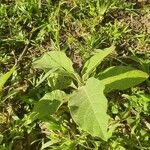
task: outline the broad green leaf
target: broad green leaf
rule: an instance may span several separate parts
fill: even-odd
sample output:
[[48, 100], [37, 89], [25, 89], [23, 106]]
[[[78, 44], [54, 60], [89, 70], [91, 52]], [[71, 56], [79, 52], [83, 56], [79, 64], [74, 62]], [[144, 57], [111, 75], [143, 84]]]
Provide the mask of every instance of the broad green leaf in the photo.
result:
[[11, 68], [11, 70], [5, 74], [1, 75], [0, 78], [0, 92], [1, 92], [4, 85], [10, 77], [15, 70], [15, 67]]
[[86, 79], [96, 68], [103, 60], [103, 59], [111, 53], [115, 48], [116, 47], [112, 46], [110, 47], [105, 49], [100, 51], [100, 52], [97, 53], [88, 60], [86, 62], [84, 65], [81, 73], [82, 73], [84, 79]]
[[106, 112], [107, 110], [107, 100], [103, 93], [104, 87], [104, 85], [98, 80], [94, 78], [90, 78], [89, 80], [88, 78], [86, 85], [81, 87], [76, 91], [74, 93], [71, 97], [68, 104], [70, 109], [71, 114], [73, 119], [77, 124], [82, 129], [94, 136], [98, 136], [104, 140], [107, 140], [107, 132], [108, 120], [108, 116]]
[[59, 90], [65, 89], [71, 85], [72, 81], [72, 79], [70, 77], [66, 76], [65, 76], [62, 74], [54, 73], [50, 75], [48, 79], [49, 83], [53, 90], [56, 89], [61, 89]]
[[124, 90], [132, 87], [141, 83], [146, 80], [149, 76], [148, 74], [142, 71], [134, 69], [134, 68], [127, 66], [114, 66], [105, 70], [105, 71], [98, 75], [98, 79], [100, 79], [103, 83], [105, 86], [105, 92], [107, 92], [107, 93], [114, 90]]
[[66, 97], [67, 97], [65, 93], [64, 92], [59, 90], [55, 90], [55, 91], [50, 92], [52, 93], [46, 93], [35, 105], [33, 109], [34, 116], [33, 119], [37, 118], [40, 119], [44, 117], [47, 117], [51, 115], [56, 112], [63, 103], [64, 102], [65, 102]]
[[34, 67], [39, 68], [44, 70], [47, 69], [57, 68], [67, 72], [69, 73], [73, 73], [74, 71], [73, 67], [71, 66], [73, 65], [71, 60], [66, 56], [64, 52], [58, 51], [52, 51], [47, 53], [46, 53], [40, 58], [35, 61], [34, 60], [34, 64], [33, 62]]

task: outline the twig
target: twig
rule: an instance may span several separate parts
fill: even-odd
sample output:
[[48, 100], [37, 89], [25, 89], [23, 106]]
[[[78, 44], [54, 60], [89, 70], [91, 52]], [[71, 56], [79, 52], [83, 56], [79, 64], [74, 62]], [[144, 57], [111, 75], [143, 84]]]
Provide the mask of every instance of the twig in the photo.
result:
[[26, 44], [24, 48], [17, 61], [17, 64], [16, 65], [20, 62], [22, 58], [26, 53], [28, 49], [32, 36], [33, 31], [30, 35], [28, 44]]
[[150, 123], [145, 120], [147, 119], [143, 118], [141, 120], [145, 125], [150, 132]]

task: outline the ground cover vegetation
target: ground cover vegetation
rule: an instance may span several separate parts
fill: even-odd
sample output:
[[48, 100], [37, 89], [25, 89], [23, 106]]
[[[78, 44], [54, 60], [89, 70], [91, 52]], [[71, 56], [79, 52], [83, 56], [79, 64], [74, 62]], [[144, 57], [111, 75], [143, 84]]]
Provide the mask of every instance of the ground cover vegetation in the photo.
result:
[[149, 77], [150, 71], [150, 6], [149, 1], [143, 0], [57, 0], [0, 0], [0, 150], [87, 150], [150, 150], [150, 81]]

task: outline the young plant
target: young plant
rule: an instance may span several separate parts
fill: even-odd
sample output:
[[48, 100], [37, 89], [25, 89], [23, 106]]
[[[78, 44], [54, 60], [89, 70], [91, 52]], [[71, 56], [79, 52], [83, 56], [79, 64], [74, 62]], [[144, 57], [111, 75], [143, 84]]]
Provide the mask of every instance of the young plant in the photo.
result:
[[[83, 66], [81, 72], [78, 73], [74, 70], [72, 61], [66, 56], [64, 52], [58, 51], [53, 51], [46, 53], [40, 58], [34, 61], [33, 65], [37, 68], [42, 69], [49, 75], [48, 80], [51, 87], [53, 91], [51, 93], [47, 93], [41, 100], [36, 103], [33, 110], [34, 119], [41, 119], [44, 117], [51, 115], [57, 111], [62, 104], [67, 102], [72, 117], [75, 122], [79, 127], [81, 129], [85, 131], [93, 136], [97, 136], [106, 141], [109, 137], [108, 125], [109, 117], [107, 113], [107, 99], [105, 95], [112, 91], [117, 90], [124, 90], [131, 87], [141, 83], [147, 79], [149, 75], [146, 73], [135, 69], [128, 66], [113, 66], [108, 68], [102, 72], [96, 73], [96, 69], [104, 59], [106, 57], [116, 48], [112, 46], [98, 52], [88, 60], [86, 62]], [[63, 90], [69, 87], [74, 87], [70, 89], [70, 94], [66, 94]], [[47, 76], [45, 76], [37, 83], [41, 83]], [[65, 81], [68, 84], [64, 84]]]

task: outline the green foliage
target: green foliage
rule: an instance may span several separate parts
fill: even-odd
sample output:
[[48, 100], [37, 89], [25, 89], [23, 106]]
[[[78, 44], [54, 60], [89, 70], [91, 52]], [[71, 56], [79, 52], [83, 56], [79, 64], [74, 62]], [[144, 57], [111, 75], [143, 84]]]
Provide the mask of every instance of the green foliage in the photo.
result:
[[[149, 59], [150, 55], [148, 54], [147, 53], [143, 59], [138, 57], [139, 56], [134, 55], [127, 57], [136, 62], [137, 62], [138, 66], [137, 67], [143, 71], [149, 74], [150, 74], [150, 60]], [[149, 87], [150, 85], [150, 79], [147, 79], [146, 81], [148, 85]]]
[[82, 72], [82, 74], [84, 79], [87, 79], [88, 77], [96, 68], [103, 60], [106, 56], [110, 54], [115, 48], [114, 46], [111, 47], [97, 53], [87, 61], [86, 62], [83, 67]]
[[104, 140], [107, 140], [107, 133], [108, 119], [108, 115], [106, 114], [107, 108], [107, 100], [103, 93], [104, 87], [104, 85], [98, 80], [94, 78], [89, 78], [86, 83], [86, 85], [81, 87], [73, 93], [71, 97], [70, 96], [69, 105], [68, 103], [71, 113], [71, 114], [74, 120], [81, 128], [94, 136], [96, 136], [100, 137]]
[[135, 91], [134, 93], [134, 90], [132, 95], [123, 94], [123, 97], [129, 100], [130, 104], [134, 109], [137, 113], [142, 113], [146, 115], [148, 115], [150, 112], [149, 108], [150, 104], [150, 95], [148, 94], [143, 93], [143, 91]]
[[[103, 140], [107, 140], [108, 137], [107, 136], [108, 135], [107, 130], [108, 130], [108, 117], [106, 112], [107, 111], [107, 100], [102, 91], [110, 92], [111, 90], [116, 90], [117, 88], [118, 90], [123, 90], [132, 87], [146, 80], [148, 78], [148, 74], [138, 70], [136, 70], [130, 67], [125, 67], [125, 66], [116, 66], [116, 67], [111, 67], [99, 74], [99, 79], [102, 81], [99, 81], [98, 79], [90, 78], [87, 81], [85, 81], [85, 73], [87, 75], [88, 78], [91, 73], [93, 71], [96, 69], [103, 59], [109, 54], [110, 54], [114, 48], [111, 47], [94, 55], [89, 60], [88, 59], [84, 66], [83, 66], [83, 71], [82, 74], [83, 74], [83, 79], [82, 83], [86, 82], [86, 85], [85, 86], [78, 84], [79, 86], [78, 89], [71, 94], [69, 103], [70, 112], [74, 121], [78, 124], [80, 128], [86, 131], [92, 135], [95, 136], [101, 137]], [[43, 59], [38, 60], [33, 63], [35, 64], [36, 68], [38, 65], [41, 68], [45, 69], [46, 67], [50, 69], [58, 68], [58, 70], [60, 69], [64, 69], [64, 71], [67, 71], [68, 74], [73, 70], [75, 69], [72, 68], [71, 61], [65, 55], [63, 52], [60, 52], [60, 51], [52, 51], [48, 55], [45, 55], [49, 57], [49, 55], [53, 54], [54, 57], [51, 57], [48, 60], [46, 56], [46, 59]], [[53, 107], [51, 108], [52, 111], [53, 109], [56, 111], [60, 104], [57, 103], [56, 105], [55, 101], [53, 101], [53, 103], [48, 106], [48, 104], [47, 101], [42, 100], [42, 101], [39, 101], [39, 103], [37, 103], [37, 110], [49, 109], [47, 107]], [[58, 62], [58, 58], [64, 61], [62, 64], [58, 63], [51, 63], [51, 61], [53, 62], [55, 56], [56, 57], [57, 61], [54, 62]], [[40, 112], [39, 114], [45, 114], [44, 111]], [[60, 57], [61, 54], [63, 56], [62, 58]], [[67, 66], [67, 64], [70, 64], [70, 65]], [[68, 69], [71, 66], [71, 69]], [[47, 113], [51, 114], [50, 112]], [[58, 55], [58, 58], [56, 56]], [[39, 105], [41, 108], [39, 108]], [[66, 61], [67, 63], [65, 64]], [[64, 63], [64, 65], [62, 65]]]
[[66, 97], [67, 98], [66, 94], [62, 91], [58, 90], [55, 90], [50, 93], [46, 93], [34, 106], [33, 110], [33, 114], [34, 114], [36, 118], [40, 119], [45, 117], [49, 117], [49, 115], [54, 114], [65, 101]]
[[70, 86], [71, 86], [72, 80], [71, 78], [62, 74], [56, 73], [51, 73], [51, 74], [48, 78], [48, 82], [50, 86], [53, 90], [56, 89], [65, 89]]
[[71, 66], [73, 65], [71, 61], [68, 57], [66, 57], [65, 53], [64, 53], [60, 51], [51, 51], [51, 52], [44, 54], [44, 56], [40, 58], [41, 59], [35, 61], [34, 64], [35, 68], [46, 69], [58, 68], [59, 69], [65, 72], [69, 73], [73, 73], [74, 71], [73, 67]]
[[46, 53], [45, 55], [38, 60], [35, 61], [33, 65], [34, 65], [35, 69], [36, 68], [44, 69], [45, 71], [47, 70], [54, 69], [55, 71], [56, 72], [65, 76], [69, 76], [74, 79], [77, 80], [79, 80], [79, 78], [74, 70], [72, 66], [73, 64], [71, 60], [66, 56], [64, 52], [58, 51], [53, 51]]
[[77, 149], [82, 150], [121, 150], [148, 150], [150, 146], [149, 141], [149, 132], [150, 128], [149, 113], [150, 101], [149, 89], [150, 83], [149, 79], [150, 69], [149, 53], [150, 49], [149, 44], [150, 38], [149, 31], [150, 8], [148, 2], [145, 1], [103, 0], [22, 0], [0, 1], [0, 100], [0, 149], [4, 150], [41, 149], [45, 150], [49, 149], [56, 150], [73, 150]]
[[7, 74], [0, 75], [0, 93], [2, 90], [4, 85], [13, 73], [15, 71], [15, 67], [11, 68], [13, 69], [9, 69], [11, 70], [6, 73]]
[[126, 66], [115, 66], [108, 68], [98, 75], [98, 77], [102, 82], [105, 86], [105, 92], [107, 92], [107, 93], [114, 90], [124, 90], [132, 87], [139, 84], [147, 79], [149, 76], [148, 74], [142, 71], [134, 69], [134, 68]]

